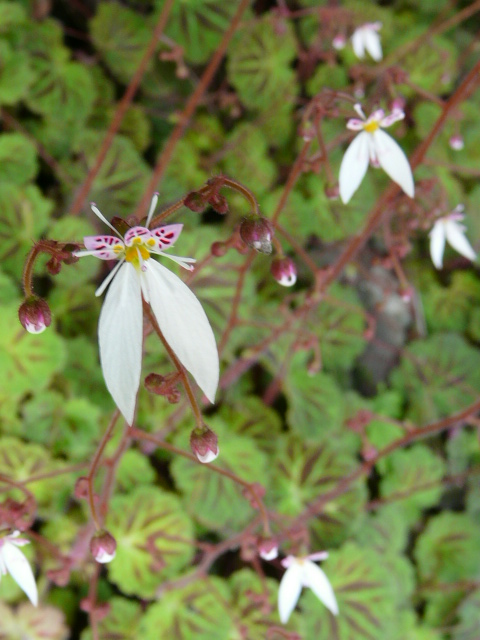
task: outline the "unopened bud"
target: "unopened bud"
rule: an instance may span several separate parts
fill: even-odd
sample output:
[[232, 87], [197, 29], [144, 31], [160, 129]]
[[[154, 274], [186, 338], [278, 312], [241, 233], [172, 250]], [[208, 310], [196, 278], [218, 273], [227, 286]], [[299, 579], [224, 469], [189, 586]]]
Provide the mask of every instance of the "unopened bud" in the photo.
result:
[[264, 539], [259, 542], [258, 548], [260, 557], [264, 560], [269, 561], [276, 559], [278, 556], [278, 545], [275, 540], [270, 538], [271, 539]]
[[152, 373], [147, 376], [144, 381], [146, 389], [150, 392], [159, 395], [164, 396], [170, 404], [175, 404], [179, 402], [181, 397], [180, 392], [176, 385], [179, 374], [175, 374], [166, 376], [162, 376], [158, 374]]
[[184, 206], [197, 213], [201, 213], [206, 209], [207, 203], [203, 195], [198, 192], [190, 192], [184, 199]]
[[296, 283], [297, 277], [297, 271], [296, 266], [292, 259], [288, 257], [281, 258], [277, 258], [272, 261], [270, 270], [272, 275], [279, 284], [286, 287], [292, 286]]
[[214, 242], [211, 246], [211, 254], [215, 257], [222, 257], [226, 254], [227, 250], [227, 247], [225, 243], [221, 242]]
[[449, 142], [450, 147], [454, 150], [462, 150], [464, 147], [464, 141], [462, 136], [458, 134], [457, 134], [450, 137]]
[[208, 200], [208, 202], [213, 209], [219, 214], [224, 215], [228, 213], [229, 209], [228, 203], [226, 199], [223, 195], [219, 194], [213, 194]]
[[77, 500], [87, 499], [89, 494], [89, 484], [88, 479], [84, 476], [77, 478], [74, 489], [74, 495]]
[[59, 260], [56, 256], [52, 256], [48, 262], [46, 263], [46, 267], [50, 275], [54, 276], [59, 274], [58, 273], [60, 272], [61, 268], [61, 260]]
[[243, 242], [260, 253], [269, 254], [272, 252], [272, 245], [271, 241], [273, 236], [273, 228], [269, 220], [263, 217], [247, 218], [241, 223], [239, 231]]
[[326, 185], [324, 191], [324, 192], [326, 196], [329, 200], [337, 200], [339, 197], [339, 187], [338, 183], [334, 185]]
[[338, 34], [333, 38], [332, 43], [333, 48], [337, 50], [341, 50], [345, 47], [346, 43], [346, 39], [345, 35], [341, 34]]
[[95, 560], [99, 563], [107, 563], [114, 559], [116, 552], [117, 543], [112, 535], [105, 530], [100, 530], [94, 534], [90, 541], [90, 550]]
[[46, 301], [35, 296], [32, 296], [23, 302], [18, 311], [19, 319], [23, 327], [29, 332], [33, 334], [42, 333], [51, 323], [51, 314], [50, 309]]
[[192, 451], [199, 461], [203, 463], [209, 463], [216, 459], [219, 453], [218, 440], [217, 435], [212, 430], [205, 426], [193, 429], [190, 436], [190, 444]]

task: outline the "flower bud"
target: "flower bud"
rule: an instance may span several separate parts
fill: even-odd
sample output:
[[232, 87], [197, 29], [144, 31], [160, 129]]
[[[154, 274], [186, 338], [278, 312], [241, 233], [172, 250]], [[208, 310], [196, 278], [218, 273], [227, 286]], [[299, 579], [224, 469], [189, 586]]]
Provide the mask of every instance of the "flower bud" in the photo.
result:
[[264, 560], [269, 561], [276, 559], [278, 556], [278, 546], [277, 542], [273, 539], [269, 538], [270, 539], [263, 539], [259, 541], [258, 549], [260, 557]]
[[74, 497], [78, 500], [87, 499], [89, 494], [89, 485], [87, 477], [83, 476], [77, 479], [75, 484], [74, 491]]
[[95, 560], [99, 563], [107, 563], [114, 559], [117, 545], [113, 536], [105, 530], [97, 531], [90, 541], [90, 550]]
[[188, 208], [194, 212], [201, 213], [206, 209], [207, 203], [203, 195], [198, 192], [190, 192], [184, 199], [183, 204]]
[[205, 426], [201, 427], [198, 427], [192, 430], [190, 437], [190, 445], [193, 452], [200, 462], [204, 463], [208, 463], [216, 459], [219, 453], [218, 440], [217, 435], [212, 430]]
[[263, 217], [256, 217], [254, 218], [244, 219], [240, 226], [240, 236], [244, 243], [250, 247], [261, 253], [268, 254], [272, 253], [272, 245], [271, 241], [273, 236], [273, 229], [269, 220]]
[[341, 50], [345, 48], [346, 42], [346, 38], [344, 34], [338, 34], [333, 38], [332, 43], [333, 48], [337, 50]]
[[227, 250], [227, 245], [223, 242], [214, 242], [211, 246], [211, 254], [215, 257], [222, 257], [226, 254]]
[[228, 203], [226, 199], [223, 195], [219, 194], [213, 194], [208, 200], [208, 202], [213, 209], [219, 214], [224, 215], [228, 213], [229, 209]]
[[328, 199], [331, 200], [337, 200], [339, 197], [339, 187], [338, 182], [337, 184], [331, 185], [326, 185], [324, 189], [325, 194]]
[[32, 296], [23, 302], [18, 311], [19, 319], [23, 327], [29, 332], [35, 334], [42, 333], [51, 323], [51, 313], [48, 305], [45, 300], [42, 299], [35, 296]]
[[452, 149], [455, 150], [462, 150], [464, 147], [464, 141], [462, 136], [458, 134], [454, 135], [452, 135], [449, 140], [449, 144]]
[[297, 273], [296, 266], [292, 259], [288, 257], [277, 258], [272, 261], [270, 270], [272, 275], [279, 284], [286, 287], [289, 287], [294, 285], [297, 279]]

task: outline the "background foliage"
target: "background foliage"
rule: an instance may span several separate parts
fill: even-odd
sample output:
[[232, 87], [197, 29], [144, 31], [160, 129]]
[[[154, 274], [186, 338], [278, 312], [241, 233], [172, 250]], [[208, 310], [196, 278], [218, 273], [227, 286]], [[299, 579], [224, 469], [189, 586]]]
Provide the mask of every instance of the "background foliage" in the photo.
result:
[[[200, 264], [190, 284], [203, 303], [221, 345], [223, 379], [217, 406], [207, 409], [207, 422], [219, 437], [221, 455], [215, 463], [238, 481], [171, 451], [172, 445], [186, 452], [193, 421], [184, 398], [175, 406], [140, 389], [137, 427], [171, 446], [163, 449], [146, 440], [131, 441], [119, 420], [94, 483], [105, 504], [105, 524], [119, 544], [116, 559], [100, 571], [87, 550], [93, 527], [87, 502], [74, 493], [76, 478], [85, 474], [114, 411], [98, 365], [96, 330], [100, 305], [93, 292], [104, 274], [98, 261], [85, 259], [52, 277], [42, 260], [37, 264], [35, 290], [48, 299], [55, 320], [42, 335], [28, 335], [17, 322], [24, 257], [40, 237], [78, 243], [97, 228], [87, 203], [94, 200], [108, 218], [133, 214], [195, 88], [233, 21], [241, 1], [176, 0], [136, 92], [80, 205], [75, 198], [95, 164], [122, 96], [136, 74], [167, 2], [163, 0], [0, 0], [0, 464], [0, 526], [9, 527], [8, 508], [15, 500], [33, 543], [25, 550], [37, 572], [41, 604], [36, 612], [9, 576], [0, 582], [0, 637], [10, 640], [117, 639], [216, 640], [286, 638], [275, 609], [281, 563], [263, 563], [258, 556], [258, 536], [262, 534], [258, 505], [248, 497], [249, 482], [261, 485], [272, 530], [283, 554], [329, 549], [325, 568], [339, 601], [340, 615], [335, 620], [311, 593], [304, 593], [286, 631], [305, 640], [476, 640], [480, 626], [480, 507], [478, 421], [480, 380], [480, 282], [477, 268], [447, 249], [444, 271], [436, 272], [429, 259], [427, 233], [435, 218], [465, 203], [469, 240], [480, 249], [480, 92], [472, 89], [450, 114], [416, 173], [416, 201], [398, 195], [389, 201], [382, 223], [324, 291], [316, 286], [362, 229], [389, 180], [372, 168], [348, 207], [331, 197], [348, 134], [344, 126], [354, 100], [387, 108], [400, 99], [407, 118], [391, 132], [409, 156], [426, 137], [478, 55], [479, 2], [409, 1], [328, 3], [311, 0], [251, 3], [228, 42], [224, 60], [170, 154], [159, 189], [164, 207], [223, 172], [254, 192], [264, 216], [277, 215], [277, 238], [298, 264], [299, 280], [293, 289], [280, 288], [269, 274], [270, 257], [231, 248], [221, 258], [210, 255], [211, 243], [229, 240], [248, 209], [240, 195], [226, 191], [230, 211], [226, 216], [182, 210], [181, 255], [195, 256]], [[356, 60], [348, 39], [355, 27], [376, 19], [382, 22], [383, 63]], [[161, 345], [150, 336], [145, 343], [144, 373], [170, 371]], [[454, 151], [448, 141], [454, 133], [463, 135], [464, 149]], [[331, 43], [338, 34], [347, 36], [346, 48], [337, 51]]]

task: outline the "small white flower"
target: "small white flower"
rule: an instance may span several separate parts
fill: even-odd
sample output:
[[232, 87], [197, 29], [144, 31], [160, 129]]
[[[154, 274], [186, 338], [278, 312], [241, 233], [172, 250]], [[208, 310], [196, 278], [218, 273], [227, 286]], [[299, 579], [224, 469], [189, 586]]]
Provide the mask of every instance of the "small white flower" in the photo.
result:
[[364, 59], [365, 55], [365, 51], [369, 53], [372, 58], [376, 61], [380, 61], [383, 57], [380, 39], [378, 32], [383, 25], [379, 22], [367, 23], [357, 28], [354, 32], [351, 39], [354, 52], [359, 59]]
[[432, 262], [437, 269], [443, 268], [443, 257], [446, 241], [459, 253], [466, 258], [473, 261], [476, 259], [476, 253], [465, 236], [466, 227], [459, 222], [464, 218], [462, 205], [458, 205], [451, 213], [437, 220], [429, 234], [430, 238], [430, 251]]
[[28, 561], [18, 547], [29, 544], [29, 540], [19, 538], [20, 532], [15, 530], [13, 533], [0, 539], [0, 576], [9, 573], [14, 580], [25, 593], [33, 605], [37, 607], [38, 601], [38, 594], [34, 576]]
[[128, 229], [123, 238], [94, 205], [91, 205], [93, 212], [115, 232], [116, 236], [92, 236], [83, 238], [86, 250], [74, 253], [78, 257], [92, 255], [103, 260], [118, 260], [119, 262], [96, 291], [97, 296], [101, 295], [111, 282], [100, 315], [98, 331], [101, 364], [107, 388], [128, 424], [133, 424], [136, 398], [140, 383], [143, 334], [143, 322], [142, 299], [150, 305], [162, 334], [182, 364], [192, 375], [209, 400], [213, 403], [218, 384], [219, 372], [219, 360], [214, 335], [206, 315], [199, 301], [181, 279], [151, 258], [151, 254], [168, 257], [188, 270], [193, 270], [194, 259], [169, 255], [163, 252], [171, 248], [181, 232], [183, 224], [174, 224], [148, 229], [158, 198], [154, 195], [145, 227], [138, 226]]
[[306, 587], [310, 588], [317, 597], [334, 615], [338, 615], [339, 609], [331, 584], [325, 574], [312, 560], [325, 560], [328, 556], [327, 552], [320, 552], [301, 558], [297, 558], [293, 556], [288, 556], [282, 561], [282, 565], [288, 569], [282, 578], [279, 589], [278, 600], [278, 607], [280, 619], [283, 624], [287, 622], [298, 601], [302, 588]]
[[404, 118], [404, 111], [395, 108], [390, 115], [385, 116], [385, 112], [381, 109], [374, 111], [367, 120], [359, 103], [353, 107], [362, 119], [350, 119], [347, 123], [347, 129], [361, 132], [353, 139], [346, 152], [341, 163], [339, 178], [339, 189], [341, 198], [344, 203], [348, 203], [363, 179], [370, 163], [375, 167], [381, 167], [393, 181], [397, 183], [407, 195], [413, 198], [414, 192], [414, 184], [412, 172], [407, 158], [398, 144], [386, 133], [382, 129]]

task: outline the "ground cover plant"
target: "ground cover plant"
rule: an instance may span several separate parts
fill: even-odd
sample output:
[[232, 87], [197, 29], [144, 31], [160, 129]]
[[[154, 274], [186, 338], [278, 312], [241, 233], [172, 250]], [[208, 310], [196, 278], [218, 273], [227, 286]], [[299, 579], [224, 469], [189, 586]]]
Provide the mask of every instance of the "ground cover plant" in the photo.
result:
[[286, 0], [0, 0], [0, 579], [0, 638], [7, 640], [159, 640], [354, 640], [477, 640], [480, 623], [480, 286], [477, 253], [480, 247], [480, 70], [478, 37], [480, 2], [391, 0], [386, 2]]

